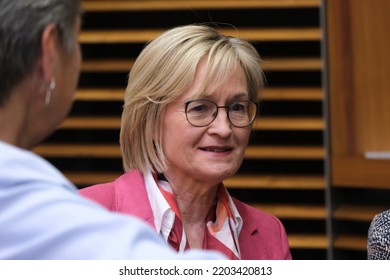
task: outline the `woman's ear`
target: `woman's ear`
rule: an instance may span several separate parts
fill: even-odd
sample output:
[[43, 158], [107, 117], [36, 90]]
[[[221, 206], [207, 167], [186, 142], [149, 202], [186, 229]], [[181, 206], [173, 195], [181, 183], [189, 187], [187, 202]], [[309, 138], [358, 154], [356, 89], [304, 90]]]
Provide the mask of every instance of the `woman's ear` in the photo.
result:
[[41, 49], [40, 64], [39, 62], [41, 73], [43, 78], [46, 83], [44, 84], [49, 84], [53, 80], [54, 76], [54, 72], [58, 57], [58, 50], [59, 52], [58, 45], [59, 47], [58, 40], [58, 32], [57, 28], [55, 24], [49, 24], [43, 31], [41, 39]]

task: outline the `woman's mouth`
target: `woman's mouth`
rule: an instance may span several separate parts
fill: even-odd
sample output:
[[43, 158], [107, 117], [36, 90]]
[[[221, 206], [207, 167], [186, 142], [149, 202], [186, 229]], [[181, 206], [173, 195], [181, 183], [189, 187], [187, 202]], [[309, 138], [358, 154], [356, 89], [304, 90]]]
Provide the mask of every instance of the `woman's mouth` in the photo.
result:
[[202, 151], [218, 153], [222, 153], [231, 151], [234, 149], [231, 147], [204, 147], [200, 148]]

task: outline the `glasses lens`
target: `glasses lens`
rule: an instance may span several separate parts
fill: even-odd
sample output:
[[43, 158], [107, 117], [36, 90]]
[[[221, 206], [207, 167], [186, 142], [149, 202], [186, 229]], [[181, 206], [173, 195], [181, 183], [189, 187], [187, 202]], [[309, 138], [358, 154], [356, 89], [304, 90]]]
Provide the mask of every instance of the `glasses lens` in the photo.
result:
[[220, 107], [215, 103], [211, 101], [207, 100], [200, 99], [198, 100], [194, 100], [188, 101], [185, 105], [185, 111], [188, 122], [191, 124], [199, 127], [206, 126], [213, 122], [217, 114], [219, 108], [227, 108], [229, 121], [236, 127], [246, 127], [252, 123], [256, 116], [257, 110], [257, 106], [255, 102], [249, 101], [238, 101], [233, 103], [227, 107]]
[[257, 109], [257, 104], [251, 101], [240, 101], [234, 103], [229, 106], [228, 110], [229, 118], [231, 122], [234, 126], [240, 127], [244, 127], [250, 125], [253, 121], [256, 115]]
[[193, 100], [186, 104], [186, 113], [187, 119], [192, 125], [197, 126], [205, 126], [211, 123], [214, 119], [214, 117], [218, 109], [216, 104], [210, 101], [206, 100]]

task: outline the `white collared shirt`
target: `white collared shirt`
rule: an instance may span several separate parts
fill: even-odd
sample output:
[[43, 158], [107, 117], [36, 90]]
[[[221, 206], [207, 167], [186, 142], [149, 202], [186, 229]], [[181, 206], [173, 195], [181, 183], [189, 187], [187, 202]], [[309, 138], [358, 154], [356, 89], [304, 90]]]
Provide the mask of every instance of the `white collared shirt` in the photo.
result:
[[[151, 171], [149, 171], [144, 173], [144, 178], [146, 189], [153, 214], [156, 230], [164, 239], [167, 242], [170, 233], [173, 227], [175, 219], [175, 214], [159, 189], [157, 184]], [[240, 260], [240, 251], [238, 247], [236, 250], [234, 243], [238, 245], [238, 237], [242, 227], [243, 221], [229, 194], [227, 194], [229, 206], [232, 212], [233, 217], [232, 224], [234, 242], [227, 239], [226, 236], [231, 233], [226, 230], [219, 232], [217, 238], [222, 240], [225, 245], [232, 249], [232, 250]], [[167, 181], [159, 180], [158, 183], [163, 189], [172, 193], [172, 189], [170, 185]], [[183, 237], [181, 241], [179, 250], [180, 252], [184, 251], [186, 244], [186, 237], [183, 226]]]

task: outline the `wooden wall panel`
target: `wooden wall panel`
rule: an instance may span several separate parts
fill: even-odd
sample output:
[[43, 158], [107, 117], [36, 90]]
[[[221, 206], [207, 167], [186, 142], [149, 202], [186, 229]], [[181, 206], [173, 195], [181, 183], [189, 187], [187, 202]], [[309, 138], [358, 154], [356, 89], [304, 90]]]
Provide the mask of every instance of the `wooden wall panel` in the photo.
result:
[[334, 258], [366, 258], [366, 245], [368, 226], [375, 214], [384, 210], [390, 208], [390, 90], [390, 38], [389, 34], [390, 18], [390, 2], [386, 0], [342, 0], [327, 0], [326, 5], [328, 76], [328, 87], [330, 126], [330, 166], [332, 206], [331, 224], [334, 242], [331, 246], [334, 252]]
[[389, 108], [390, 100], [390, 38], [389, 34], [390, 18], [388, 14], [390, 10], [390, 2], [385, 0], [356, 0], [350, 1], [328, 1], [328, 24], [329, 88], [331, 107], [332, 154], [337, 157], [348, 156], [359, 156], [364, 157], [365, 152], [390, 152], [390, 112]]

